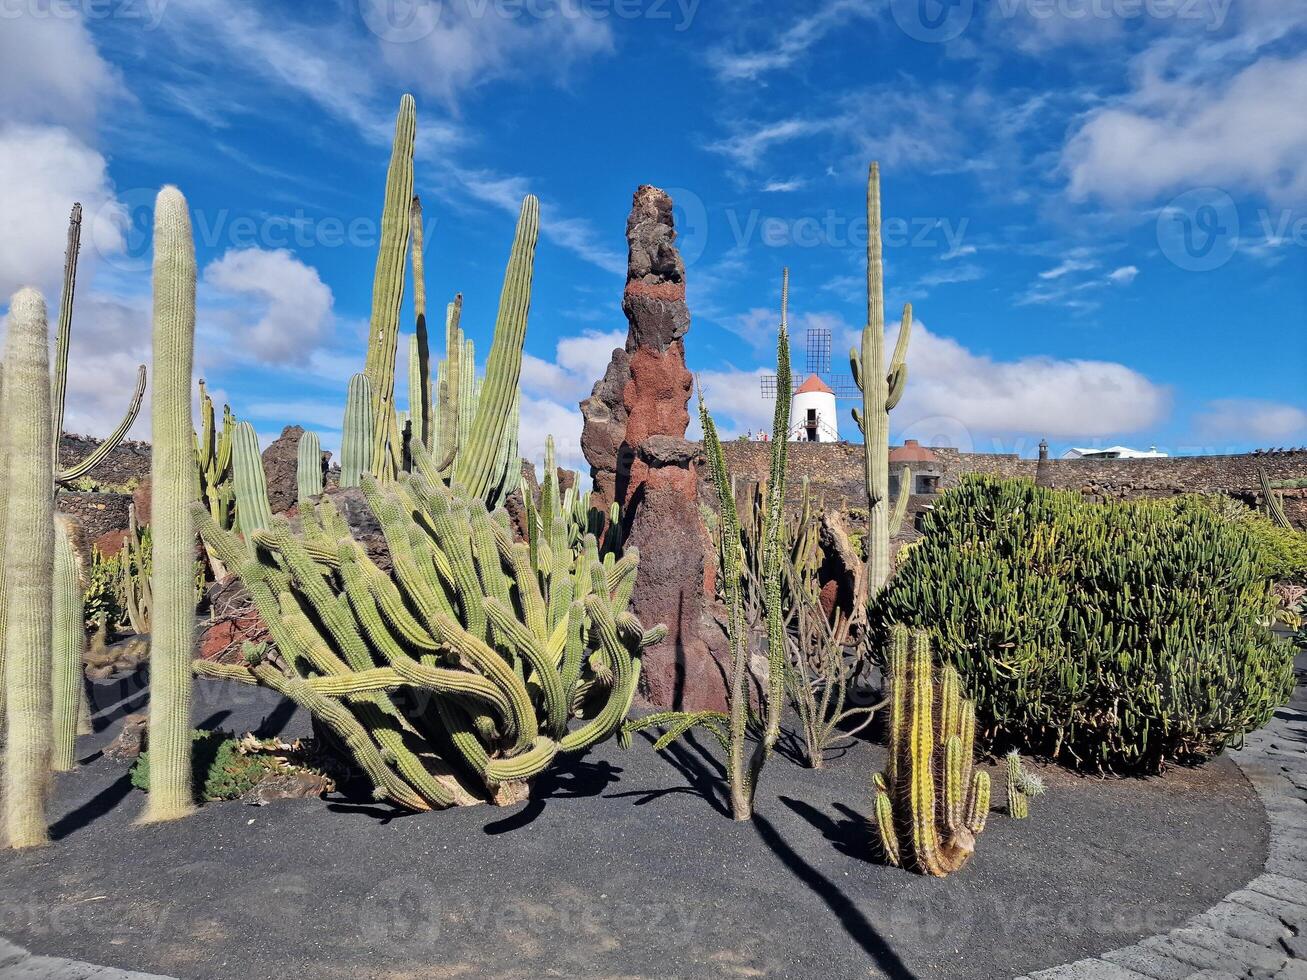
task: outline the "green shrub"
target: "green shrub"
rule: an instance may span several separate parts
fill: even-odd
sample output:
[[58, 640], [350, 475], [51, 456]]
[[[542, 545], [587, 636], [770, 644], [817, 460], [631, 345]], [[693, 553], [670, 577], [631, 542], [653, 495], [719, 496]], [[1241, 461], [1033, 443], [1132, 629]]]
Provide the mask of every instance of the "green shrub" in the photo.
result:
[[994, 748], [1016, 747], [1073, 765], [1103, 771], [1160, 771], [1169, 761], [1198, 762], [1265, 722], [1293, 689], [1292, 648], [1275, 640], [1269, 627], [1273, 602], [1263, 543], [1243, 522], [1224, 520], [1193, 499], [1102, 504], [1086, 502], [1076, 493], [1037, 488], [1030, 482], [971, 477], [941, 497], [924, 524], [924, 537], [909, 553], [875, 611], [873, 622], [926, 626], [940, 655], [958, 669], [976, 702], [978, 721]]
[[[1242, 506], [1231, 518], [1248, 532], [1256, 541], [1267, 576], [1276, 580], [1307, 584], [1307, 534], [1279, 526], [1267, 516], [1253, 509]], [[1185, 498], [1201, 506], [1212, 508], [1212, 497]], [[1222, 513], [1228, 513], [1224, 508], [1220, 508]]]
[[[213, 801], [236, 799], [259, 783], [264, 777], [283, 769], [273, 757], [254, 753], [243, 753], [239, 750], [240, 740], [223, 731], [209, 731], [195, 730], [192, 735], [193, 743], [193, 789], [196, 800]], [[149, 791], [149, 754], [148, 750], [141, 753], [131, 772], [131, 784], [139, 789]]]

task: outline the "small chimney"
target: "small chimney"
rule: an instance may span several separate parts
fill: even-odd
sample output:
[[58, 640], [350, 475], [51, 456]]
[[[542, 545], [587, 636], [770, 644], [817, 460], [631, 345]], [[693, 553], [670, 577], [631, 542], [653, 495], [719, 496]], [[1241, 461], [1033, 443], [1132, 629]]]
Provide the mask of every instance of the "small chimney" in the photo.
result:
[[1039, 444], [1039, 461], [1047, 461], [1049, 457], [1049, 445], [1045, 437]]

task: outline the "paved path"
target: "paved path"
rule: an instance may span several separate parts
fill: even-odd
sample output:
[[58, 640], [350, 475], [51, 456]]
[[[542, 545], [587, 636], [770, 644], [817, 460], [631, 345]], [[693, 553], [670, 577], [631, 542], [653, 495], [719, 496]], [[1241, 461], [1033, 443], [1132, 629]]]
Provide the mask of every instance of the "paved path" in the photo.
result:
[[0, 978], [7, 980], [169, 980], [158, 975], [127, 971], [84, 963], [56, 957], [34, 956], [27, 951], [0, 938]]
[[1250, 980], [1307, 980], [1307, 685], [1300, 683], [1293, 701], [1263, 729], [1249, 736], [1243, 749], [1230, 754], [1257, 791], [1267, 811], [1270, 825], [1269, 855], [1263, 873], [1213, 907], [1166, 934], [1061, 967], [1038, 972], [1020, 980]]

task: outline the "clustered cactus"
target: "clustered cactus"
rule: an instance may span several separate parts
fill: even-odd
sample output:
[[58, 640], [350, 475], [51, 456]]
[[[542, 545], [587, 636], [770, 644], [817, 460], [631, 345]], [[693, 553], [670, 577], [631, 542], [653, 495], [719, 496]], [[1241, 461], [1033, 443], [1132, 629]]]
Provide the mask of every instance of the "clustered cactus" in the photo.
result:
[[976, 838], [985, 828], [990, 800], [989, 773], [973, 770], [975, 723], [974, 704], [963, 698], [958, 672], [947, 665], [936, 674], [927, 633], [896, 625], [891, 632], [888, 669], [890, 743], [887, 770], [873, 777], [875, 822], [882, 854], [889, 863], [933, 876], [943, 876], [961, 869], [974, 854]]
[[235, 420], [229, 405], [224, 405], [221, 431], [217, 430], [214, 403], [207, 391], [204, 379], [198, 381], [201, 416], [201, 431], [195, 435], [195, 452], [199, 483], [198, 498], [206, 503], [214, 521], [225, 529], [233, 528], [235, 520], [235, 495], [233, 486], [232, 449]]
[[417, 471], [384, 485], [369, 475], [362, 480], [368, 506], [381, 525], [393, 563], [390, 573], [379, 568], [355, 540], [328, 497], [302, 511], [303, 534], [295, 535], [283, 517], [251, 536], [252, 553], [195, 507], [205, 542], [240, 576], [270, 630], [279, 656], [275, 664], [254, 651], [246, 665], [194, 664], [197, 673], [271, 687], [309, 711], [339, 739], [374, 785], [377, 796], [409, 809], [424, 810], [479, 801], [515, 802], [559, 752], [579, 751], [609, 736], [624, 720], [634, 695], [643, 650], [666, 635], [663, 626], [645, 630], [627, 609], [639, 560], [633, 549], [617, 561], [602, 561], [594, 537], [587, 535], [580, 553], [513, 542], [504, 510], [489, 511], [477, 497], [446, 486], [423, 446], [409, 440]]
[[884, 277], [879, 166], [875, 161], [870, 165], [867, 194], [868, 240], [867, 280], [868, 284], [867, 322], [862, 334], [861, 350], [849, 352], [854, 378], [864, 396], [861, 411], [854, 409], [854, 419], [864, 437], [865, 479], [868, 503], [868, 523], [865, 541], [868, 595], [873, 598], [884, 589], [890, 574], [890, 540], [904, 520], [911, 484], [911, 472], [905, 468], [892, 514], [890, 509], [888, 452], [889, 414], [901, 399], [907, 380], [906, 356], [913, 320], [912, 304], [905, 305], [895, 349], [887, 368], [884, 356]]

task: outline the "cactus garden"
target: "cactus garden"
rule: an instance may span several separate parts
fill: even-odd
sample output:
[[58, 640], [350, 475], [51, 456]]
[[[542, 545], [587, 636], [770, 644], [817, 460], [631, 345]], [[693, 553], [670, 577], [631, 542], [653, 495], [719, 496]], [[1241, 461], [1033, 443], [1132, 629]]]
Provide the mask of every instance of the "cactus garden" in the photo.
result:
[[[1142, 389], [1131, 371], [1078, 352], [1005, 362], [988, 352], [1003, 329], [970, 258], [1018, 248], [1002, 220], [918, 270], [900, 218], [909, 185], [940, 196], [960, 172], [878, 136], [822, 163], [827, 176], [771, 180], [764, 194], [815, 193], [848, 226], [815, 249], [763, 229], [767, 252], [750, 253], [735, 196], [767, 146], [830, 128], [806, 117], [701, 147], [737, 168], [707, 201], [660, 151], [618, 160], [586, 192], [606, 195], [604, 228], [566, 213], [559, 186], [473, 166], [456, 100], [419, 83], [360, 96], [349, 53], [308, 27], [258, 56], [287, 78], [333, 77], [332, 100], [366, 135], [345, 153], [321, 127], [274, 145], [286, 159], [258, 165], [272, 179], [322, 152], [349, 162], [338, 178], [305, 175], [292, 195], [348, 198], [372, 236], [324, 255], [308, 246], [225, 247], [213, 218], [284, 205], [212, 168], [206, 182], [157, 139], [135, 205], [58, 194], [0, 234], [60, 244], [4, 301], [0, 430], [0, 977], [790, 977], [1179, 979], [1304, 977], [1307, 957], [1307, 451], [1249, 448], [1270, 423], [1248, 419], [1226, 452], [1138, 451], [1105, 443]], [[453, 5], [418, 35], [368, 1], [359, 8], [397, 74], [429, 37], [495, 60]], [[825, 2], [768, 54], [714, 53], [722, 78], [759, 79], [851, 14]], [[1043, 304], [1104, 259], [1077, 245], [1003, 316]], [[206, 28], [228, 54], [261, 36], [241, 4]], [[175, 111], [207, 119], [213, 97], [200, 73], [168, 87]], [[956, 339], [929, 308], [938, 286], [971, 290]], [[1123, 264], [1082, 295], [1130, 286], [1141, 270]], [[602, 270], [601, 288], [568, 280], [576, 257]], [[229, 132], [209, 148], [236, 161], [248, 133]], [[1012, 415], [1000, 386], [1039, 390]], [[571, 58], [564, 40], [519, 60]], [[832, 296], [857, 310], [847, 322], [822, 310]], [[738, 240], [725, 250], [706, 233], [730, 224]], [[291, 130], [245, 116], [270, 141]], [[1157, 250], [1121, 240], [1138, 263]]]

